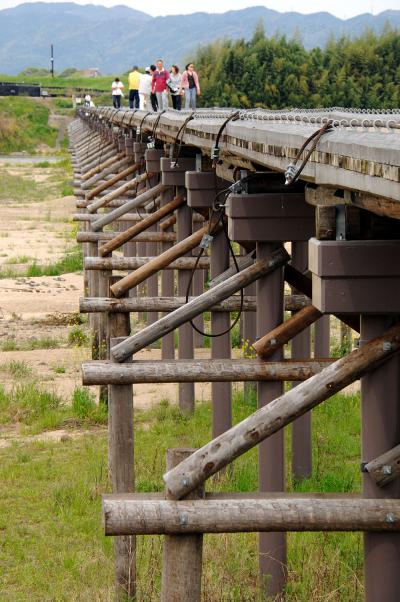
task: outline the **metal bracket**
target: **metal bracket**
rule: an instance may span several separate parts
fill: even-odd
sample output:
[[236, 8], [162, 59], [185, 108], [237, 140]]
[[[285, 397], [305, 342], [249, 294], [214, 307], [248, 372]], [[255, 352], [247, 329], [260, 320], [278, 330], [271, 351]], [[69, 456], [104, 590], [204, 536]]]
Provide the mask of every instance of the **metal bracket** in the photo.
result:
[[209, 248], [211, 243], [213, 240], [213, 236], [212, 236], [208, 234], [204, 234], [202, 239], [199, 245], [199, 247], [205, 250]]

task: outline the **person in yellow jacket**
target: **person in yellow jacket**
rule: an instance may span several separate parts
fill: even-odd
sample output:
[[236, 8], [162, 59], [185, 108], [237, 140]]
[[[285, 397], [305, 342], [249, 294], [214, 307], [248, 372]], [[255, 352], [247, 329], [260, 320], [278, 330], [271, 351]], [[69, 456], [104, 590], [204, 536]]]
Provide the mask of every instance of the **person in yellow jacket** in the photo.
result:
[[139, 109], [140, 103], [139, 91], [140, 81], [140, 73], [137, 66], [134, 66], [132, 71], [130, 72], [128, 77], [129, 97], [129, 103], [130, 109], [134, 108]]

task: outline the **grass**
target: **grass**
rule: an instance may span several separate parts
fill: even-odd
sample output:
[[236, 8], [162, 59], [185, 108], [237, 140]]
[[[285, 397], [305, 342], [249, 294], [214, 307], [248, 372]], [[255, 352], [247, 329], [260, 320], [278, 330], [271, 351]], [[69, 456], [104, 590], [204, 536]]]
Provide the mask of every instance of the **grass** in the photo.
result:
[[[79, 601], [110, 601], [113, 595], [112, 539], [103, 537], [100, 524], [101, 493], [109, 491], [107, 475], [107, 443], [105, 434], [98, 434], [60, 443], [27, 443], [0, 450], [0, 477], [4, 491], [0, 504], [0, 518], [3, 545], [0, 549], [0, 562], [5, 568], [2, 596], [4, 600]], [[331, 601], [358, 602], [362, 600], [362, 537], [358, 534], [289, 534], [288, 579], [286, 598], [288, 602]], [[293, 483], [287, 461], [288, 489], [298, 491], [360, 491], [359, 459], [360, 455], [359, 396], [336, 395], [313, 412], [314, 468], [312, 478], [303, 483]], [[177, 408], [164, 401], [155, 409], [135, 413], [136, 485], [138, 491], [162, 491], [166, 448], [182, 446], [199, 446], [210, 440], [210, 403], [198, 403], [193, 417], [182, 417]], [[203, 599], [209, 602], [222, 601], [237, 602], [257, 600], [257, 536], [252, 534], [205, 535], [204, 558]], [[162, 538], [152, 537], [137, 537], [138, 577], [138, 600], [154, 601], [159, 599]], [[222, 491], [249, 491], [257, 489], [257, 451], [253, 449], [235, 462], [233, 471], [207, 483], [207, 489]], [[84, 393], [78, 392], [68, 411], [70, 415], [88, 416], [96, 409]], [[239, 421], [255, 409], [254, 396], [245, 402], [241, 393], [237, 392], [234, 399], [234, 422]], [[49, 398], [45, 414], [58, 412]], [[286, 429], [286, 442], [290, 459], [290, 429]], [[32, 408], [44, 407], [37, 401]]]
[[35, 152], [36, 148], [39, 144], [45, 144], [54, 149], [57, 136], [57, 129], [48, 125], [48, 121], [50, 112], [49, 108], [42, 103], [28, 98], [6, 97], [8, 98], [0, 98], [0, 154], [7, 154], [18, 151]]
[[64, 342], [54, 337], [48, 336], [43, 336], [39, 337], [33, 337], [19, 344], [15, 339], [11, 338], [6, 339], [0, 344], [0, 348], [2, 352], [13, 351], [27, 351], [31, 350], [59, 348]]
[[3, 385], [0, 385], [0, 424], [17, 424], [24, 429], [23, 432], [30, 434], [38, 433], [46, 430], [59, 428], [65, 426], [86, 426], [107, 423], [107, 413], [105, 407], [95, 403], [93, 394], [88, 388], [76, 387], [70, 400], [64, 399], [52, 390], [48, 390], [39, 384], [36, 377], [25, 363], [11, 363], [0, 367], [2, 372], [8, 371], [13, 382], [11, 387], [6, 389]]
[[[30, 277], [28, 278], [47, 276], [57, 276], [68, 273], [72, 273], [80, 271], [83, 269], [83, 255], [81, 245], [76, 245], [73, 249], [53, 264], [43, 265], [34, 262], [26, 267], [26, 269], [16, 271], [11, 268], [7, 268], [0, 271], [0, 279], [9, 278], [13, 278]], [[12, 263], [18, 263], [20, 262], [14, 261]]]

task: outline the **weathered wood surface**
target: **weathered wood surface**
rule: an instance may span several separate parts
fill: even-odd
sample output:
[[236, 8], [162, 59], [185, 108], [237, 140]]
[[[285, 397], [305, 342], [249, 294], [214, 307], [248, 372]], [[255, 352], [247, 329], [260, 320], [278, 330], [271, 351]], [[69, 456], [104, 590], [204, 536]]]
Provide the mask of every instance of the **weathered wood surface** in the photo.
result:
[[[163, 548], [162, 579], [161, 588], [161, 602], [200, 602], [201, 597], [203, 534], [185, 535], [178, 536], [173, 535], [164, 537]], [[174, 468], [184, 459], [190, 456], [195, 450], [189, 448], [167, 449], [167, 470]], [[202, 487], [189, 495], [188, 499], [202, 499], [204, 495], [204, 488]]]
[[106, 177], [114, 174], [118, 174], [122, 168], [128, 168], [129, 164], [132, 163], [132, 159], [129, 157], [124, 156], [124, 157], [112, 163], [106, 167], [98, 173], [89, 178], [83, 179], [82, 177], [81, 186], [82, 190], [87, 190], [96, 185], [100, 181]]
[[83, 173], [81, 177], [82, 181], [86, 181], [97, 174], [102, 172], [111, 165], [115, 164], [126, 156], [124, 152], [119, 152], [121, 153], [114, 154], [108, 158], [101, 162], [91, 169]]
[[[112, 349], [112, 355], [115, 360], [122, 361], [128, 356], [151, 344], [161, 337], [205, 311], [217, 303], [228, 298], [234, 293], [252, 283], [261, 276], [271, 272], [288, 262], [289, 256], [283, 247], [270, 255], [268, 259], [258, 261], [241, 272], [231, 277], [219, 285], [205, 292], [184, 306], [163, 317], [156, 322]], [[111, 288], [114, 294], [114, 287]], [[117, 285], [121, 283], [123, 279]]]
[[178, 196], [153, 213], [143, 218], [141, 222], [128, 228], [119, 234], [111, 241], [103, 245], [99, 249], [99, 255], [104, 257], [110, 254], [124, 244], [137, 236], [137, 235], [158, 222], [159, 220], [173, 212], [179, 207], [185, 203], [185, 198], [182, 196]]
[[391, 482], [400, 476], [400, 444], [385, 453], [369, 462], [365, 465], [365, 469], [378, 486], [383, 487]]
[[135, 198], [129, 200], [123, 205], [114, 209], [108, 213], [104, 214], [97, 220], [91, 224], [92, 229], [95, 231], [101, 230], [105, 226], [111, 223], [116, 219], [124, 215], [132, 210], [142, 206], [144, 204], [149, 200], [159, 195], [167, 188], [163, 184], [158, 184], [150, 189], [137, 195]]
[[260, 339], [252, 344], [258, 356], [263, 357], [267, 357], [283, 346], [297, 335], [302, 332], [312, 324], [322, 317], [322, 313], [312, 305], [302, 309], [283, 323]]
[[365, 343], [362, 347], [327, 367], [319, 373], [273, 401], [200, 449], [178, 467], [163, 476], [171, 496], [177, 499], [185, 495], [205, 480], [251, 448], [359, 378], [399, 351], [400, 347], [400, 325], [392, 328], [382, 336]]
[[178, 502], [169, 500], [136, 500], [103, 495], [103, 520], [106, 535], [137, 534], [172, 534], [289, 531], [400, 531], [400, 500], [390, 499], [328, 499], [275, 497], [271, 499], [182, 500]]
[[305, 200], [310, 204], [318, 206], [331, 207], [338, 205], [351, 205], [358, 208], [370, 211], [381, 216], [400, 219], [400, 203], [389, 198], [385, 198], [365, 192], [356, 192], [344, 195], [335, 188], [323, 186], [319, 186], [315, 188], [306, 187], [305, 194]]
[[[103, 298], [96, 297], [92, 298], [80, 298], [80, 313], [105, 312], [171, 312], [181, 307], [187, 303], [185, 297], [143, 297], [124, 299]], [[209, 309], [212, 311], [230, 312], [237, 311], [241, 308], [241, 302], [239, 294], [231, 297], [214, 305]], [[297, 311], [311, 303], [308, 299], [300, 295], [289, 295], [285, 297], [285, 311]], [[242, 311], [247, 311], [256, 312], [257, 306], [255, 296], [244, 296]], [[189, 297], [189, 302], [197, 297]], [[175, 264], [170, 264], [170, 267]]]
[[[140, 166], [139, 164], [133, 164], [128, 167], [110, 179], [103, 183], [102, 183], [95, 187], [85, 195], [85, 199], [88, 201], [96, 197], [99, 193], [103, 191], [124, 179], [138, 170]], [[103, 202], [105, 197], [102, 198]]]
[[[172, 232], [142, 232], [135, 237], [135, 242], [176, 242], [176, 234]], [[79, 231], [76, 237], [77, 242], [93, 242], [111, 240], [115, 237], [115, 233], [110, 231], [103, 232], [99, 232]]]
[[[135, 270], [146, 265], [151, 261], [152, 261], [157, 257], [117, 257], [107, 258], [87, 257], [84, 261], [84, 267], [88, 270], [101, 270], [105, 269], [110, 270]], [[195, 267], [196, 259], [195, 257], [181, 257], [167, 266], [166, 269], [192, 269]], [[198, 269], [206, 269], [209, 267], [210, 261], [208, 257], [201, 257], [198, 263]]]
[[[394, 129], [374, 128], [337, 127], [323, 136], [303, 171], [302, 178], [320, 185], [352, 189], [398, 201], [400, 200], [400, 139]], [[220, 145], [222, 161], [226, 158], [232, 162], [230, 155], [237, 161], [253, 162], [271, 169], [284, 172], [308, 137], [321, 127], [321, 123], [310, 123], [311, 116], [314, 120], [322, 118], [372, 123], [374, 119], [397, 121], [399, 116], [363, 115], [337, 111], [323, 110], [308, 117], [308, 123], [296, 118], [296, 112], [285, 111], [285, 118], [280, 121], [272, 120], [278, 115], [256, 110], [260, 118], [253, 119], [254, 111], [242, 111], [242, 118], [227, 124]], [[187, 126], [182, 136], [183, 143], [201, 148], [204, 153], [210, 154], [220, 127], [231, 111], [218, 112], [210, 110], [199, 110]], [[157, 138], [172, 143], [186, 116], [167, 111], [160, 119], [156, 131]], [[112, 123], [120, 126], [127, 118], [126, 111], [122, 110], [112, 116]], [[145, 114], [139, 110], [132, 117], [132, 127], [137, 127]], [[152, 130], [156, 116], [146, 118], [145, 130]], [[95, 114], [104, 114], [104, 109], [92, 109]]]
[[[205, 225], [204, 227], [198, 230], [190, 236], [163, 252], [160, 256], [141, 268], [123, 278], [113, 289], [113, 293], [116, 297], [120, 297], [128, 290], [137, 286], [143, 282], [149, 277], [163, 269], [173, 261], [185, 255], [199, 245], [204, 235], [209, 232], [209, 226]], [[212, 222], [211, 229], [215, 232], [219, 230], [221, 226], [217, 222]]]
[[[101, 207], [107, 206], [109, 202], [119, 197], [123, 196], [131, 190], [138, 187], [142, 183], [149, 179], [153, 174], [144, 173], [137, 176], [114, 189], [107, 194], [87, 205], [87, 208], [90, 213], [94, 213], [98, 211]], [[136, 167], [136, 172], [141, 167]]]
[[[99, 219], [99, 215], [96, 214], [78, 213], [73, 215], [73, 221], [87, 222], [91, 223]], [[141, 217], [135, 213], [129, 213], [115, 220], [117, 222], [133, 222], [137, 223], [142, 221], [143, 217]]]
[[176, 216], [174, 215], [165, 220], [160, 224], [160, 228], [163, 232], [164, 231], [176, 224]]
[[[236, 265], [231, 265], [227, 270], [215, 277], [210, 280], [209, 285], [209, 289], [219, 284], [231, 276], [237, 273]], [[244, 256], [240, 256], [236, 257], [237, 264], [240, 271], [250, 266], [254, 263], [255, 259], [255, 252], [252, 252]]]
[[287, 360], [279, 362], [264, 362], [258, 359], [241, 359], [183, 360], [167, 360], [159, 361], [141, 360], [135, 361], [131, 364], [116, 364], [112, 362], [104, 361], [86, 362], [82, 364], [82, 381], [84, 385], [158, 383], [215, 382], [300, 381], [304, 381], [321, 372], [333, 360]]

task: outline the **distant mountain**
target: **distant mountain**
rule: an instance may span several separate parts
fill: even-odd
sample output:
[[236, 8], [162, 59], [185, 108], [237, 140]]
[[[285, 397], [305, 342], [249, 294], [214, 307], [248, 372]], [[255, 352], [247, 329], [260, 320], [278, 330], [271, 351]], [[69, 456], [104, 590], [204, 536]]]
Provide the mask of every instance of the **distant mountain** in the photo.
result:
[[72, 3], [47, 3], [40, 2], [23, 4], [13, 8], [0, 11], [0, 73], [16, 74], [28, 66], [45, 67], [49, 65], [49, 45], [54, 43], [56, 71], [61, 71], [68, 67], [84, 68], [97, 66], [102, 73], [119, 73], [128, 69], [135, 63], [144, 66], [160, 57], [170, 64], [174, 62], [181, 64], [199, 46], [221, 38], [250, 38], [258, 24], [263, 22], [266, 35], [283, 34], [289, 37], [296, 36], [308, 48], [325, 45], [330, 36], [336, 37], [345, 34], [353, 37], [362, 34], [367, 28], [379, 33], [388, 23], [394, 28], [400, 28], [400, 10], [387, 11], [375, 16], [367, 13], [347, 20], [341, 20], [326, 12], [304, 15], [294, 12], [282, 13], [260, 6], [218, 14], [196, 13], [189, 15], [176, 15], [164, 17], [152, 17], [145, 13], [122, 5], [111, 8], [92, 5], [79, 5]]

